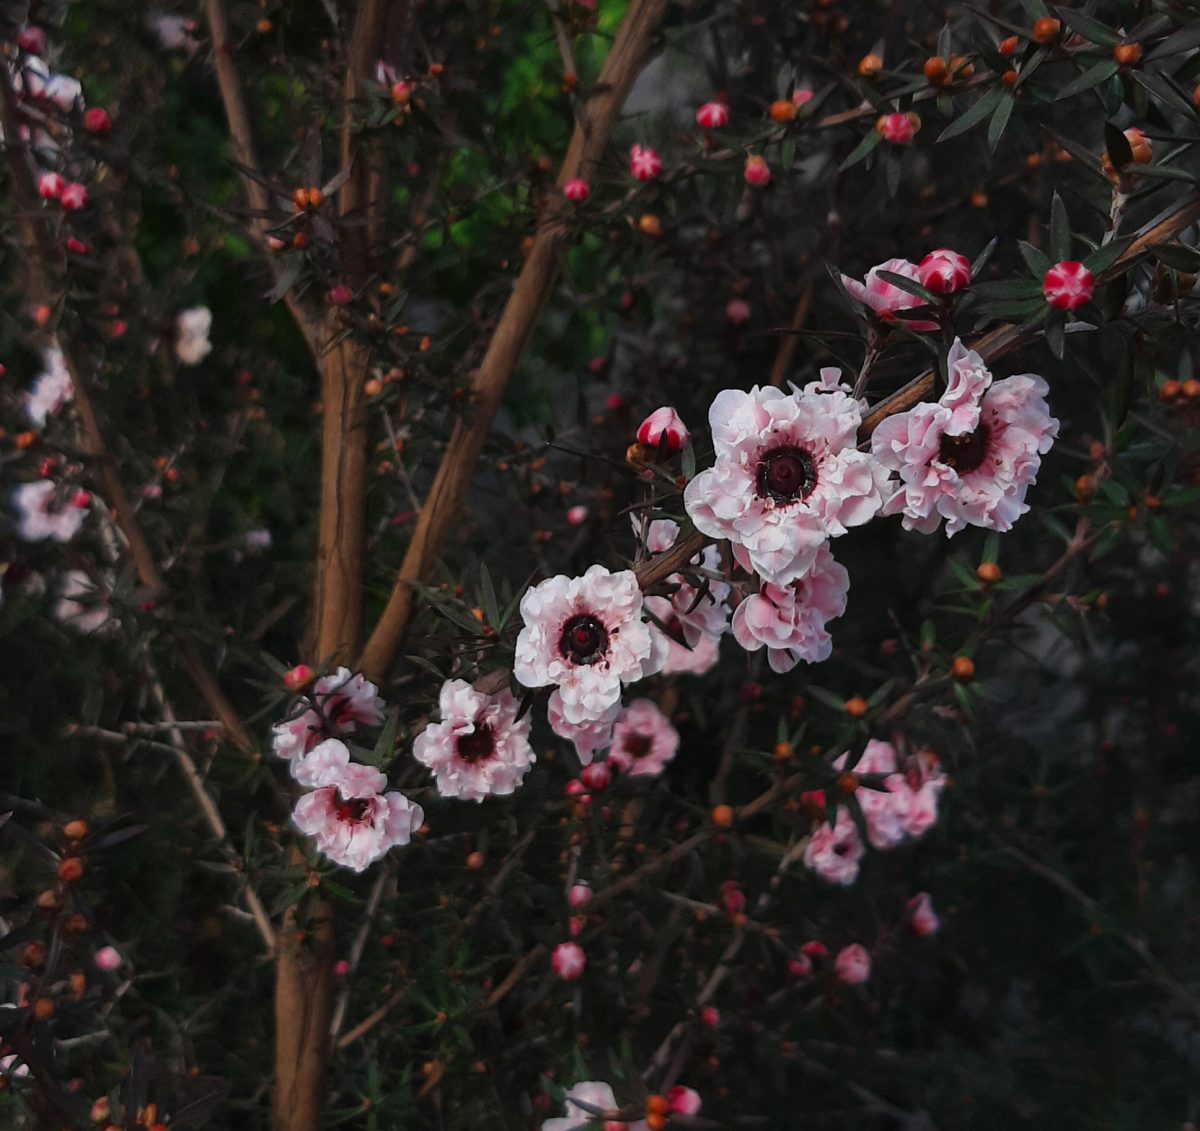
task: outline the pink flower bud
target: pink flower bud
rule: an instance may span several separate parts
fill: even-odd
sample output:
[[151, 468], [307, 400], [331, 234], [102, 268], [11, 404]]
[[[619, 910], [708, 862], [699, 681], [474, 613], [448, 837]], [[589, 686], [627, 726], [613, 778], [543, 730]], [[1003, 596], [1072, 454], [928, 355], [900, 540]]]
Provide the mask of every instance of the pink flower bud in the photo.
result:
[[950, 249], [942, 248], [932, 252], [925, 257], [918, 266], [918, 281], [929, 290], [937, 294], [950, 294], [958, 292], [969, 284], [971, 277], [971, 266], [966, 257]]
[[623, 411], [626, 406], [625, 398], [619, 394], [614, 393], [609, 395], [606, 401], [606, 407], [609, 412], [615, 413]]
[[909, 924], [914, 933], [921, 937], [929, 937], [937, 933], [940, 928], [940, 920], [933, 907], [932, 900], [929, 894], [925, 892], [920, 892], [907, 902], [907, 908]]
[[47, 41], [45, 31], [38, 27], [26, 27], [17, 34], [16, 41], [21, 50], [31, 55], [42, 56], [47, 52]]
[[112, 339], [117, 340], [123, 338], [128, 332], [128, 323], [124, 320], [118, 319], [112, 323], [110, 330], [110, 335]]
[[289, 244], [275, 236], [268, 236], [267, 242], [270, 250], [274, 252], [278, 252], [284, 250]]
[[594, 762], [583, 769], [580, 776], [584, 785], [592, 792], [601, 792], [611, 784], [612, 774], [608, 766], [603, 762]]
[[801, 946], [801, 953], [811, 959], [825, 959], [830, 953], [828, 947], [824, 944], [817, 940], [810, 940]]
[[720, 1013], [715, 1007], [707, 1006], [702, 1009], [701, 1014], [701, 1021], [706, 1027], [714, 1029], [717, 1028], [720, 1022]]
[[744, 176], [746, 183], [753, 187], [760, 188], [769, 184], [772, 178], [770, 169], [765, 159], [757, 154], [748, 158], [745, 165]]
[[575, 910], [581, 909], [589, 903], [592, 897], [592, 890], [589, 884], [583, 883], [576, 883], [570, 889], [568, 893], [568, 902], [571, 908]]
[[814, 98], [814, 91], [802, 88], [798, 88], [793, 91], [792, 96], [793, 104], [798, 107], [802, 107]]
[[108, 1123], [111, 1113], [110, 1102], [107, 1097], [100, 1097], [93, 1104], [90, 1110], [90, 1118], [93, 1122], [100, 1123]]
[[803, 955], [789, 960], [787, 964], [787, 971], [789, 976], [796, 979], [810, 977], [813, 971], [813, 964], [811, 959], [807, 955]]
[[89, 201], [89, 194], [85, 185], [78, 183], [69, 183], [62, 190], [58, 198], [62, 206], [69, 211], [79, 211], [86, 207]]
[[741, 299], [732, 299], [727, 304], [725, 310], [726, 316], [731, 325], [739, 327], [748, 322], [751, 316], [751, 307], [747, 302]]
[[606, 370], [608, 363], [608, 359], [602, 356], [592, 357], [588, 364], [589, 372], [595, 375], [600, 375]]
[[87, 131], [98, 136], [105, 136], [110, 133], [113, 125], [111, 116], [106, 109], [97, 107], [88, 109], [84, 115], [84, 126]]
[[1082, 263], [1075, 261], [1065, 261], [1056, 264], [1046, 273], [1043, 284], [1043, 293], [1047, 303], [1055, 309], [1072, 311], [1080, 308], [1092, 299], [1095, 288], [1095, 277]]
[[631, 174], [636, 180], [645, 182], [655, 179], [660, 175], [662, 168], [662, 161], [660, 156], [655, 150], [635, 145], [631, 147], [629, 168]]
[[340, 284], [333, 287], [328, 294], [328, 299], [331, 305], [342, 306], [348, 305], [352, 301], [353, 295], [349, 288]]
[[86, 509], [91, 506], [92, 496], [88, 491], [84, 490], [80, 490], [72, 497], [72, 506], [78, 509]]
[[903, 113], [894, 113], [882, 116], [877, 120], [876, 129], [884, 140], [892, 144], [900, 145], [909, 144], [915, 136], [919, 127], [919, 120], [915, 115]]
[[570, 917], [568, 921], [568, 932], [572, 938], [577, 938], [582, 933], [587, 921], [586, 916], [579, 915]]
[[587, 506], [578, 505], [567, 509], [566, 517], [567, 524], [573, 526], [581, 526], [587, 519], [589, 512]]
[[551, 956], [551, 963], [554, 973], [560, 978], [567, 981], [578, 979], [583, 973], [587, 964], [586, 954], [580, 946], [573, 942], [564, 942], [555, 947]]
[[89, 245], [73, 236], [69, 236], [66, 242], [66, 248], [71, 254], [86, 255], [91, 253], [92, 249]]
[[38, 181], [38, 188], [39, 194], [43, 200], [60, 200], [66, 186], [66, 181], [60, 174], [51, 172], [42, 174]]
[[117, 970], [122, 964], [123, 960], [119, 952], [113, 946], [105, 946], [96, 952], [94, 959], [96, 966], [102, 970], [109, 972]]
[[724, 881], [721, 886], [721, 898], [724, 909], [731, 916], [735, 916], [744, 912], [746, 905], [746, 898], [736, 881]]
[[657, 449], [662, 448], [670, 452], [678, 452], [690, 440], [690, 433], [674, 408], [669, 406], [664, 406], [657, 409], [646, 418], [639, 427], [636, 434], [638, 442], [644, 446]]
[[569, 798], [577, 798], [586, 795], [587, 791], [583, 783], [577, 779], [573, 779], [567, 783], [564, 789], [564, 795]]
[[871, 959], [865, 948], [856, 943], [843, 948], [838, 954], [835, 963], [836, 975], [841, 982], [848, 985], [861, 985], [869, 979], [871, 971]]
[[696, 1091], [685, 1086], [676, 1085], [669, 1090], [666, 1096], [670, 1114], [677, 1115], [692, 1116], [698, 1114], [701, 1109], [702, 1103], [700, 1096]]
[[335, 977], [344, 978], [349, 974], [350, 969], [350, 965], [347, 960], [343, 959], [336, 962], [334, 968]]
[[587, 182], [580, 178], [575, 178], [565, 183], [562, 191], [568, 200], [578, 203], [586, 201], [590, 195], [590, 188]]
[[730, 117], [729, 108], [724, 102], [713, 101], [705, 104], [696, 111], [696, 121], [701, 128], [708, 130], [719, 129], [728, 124]]
[[315, 674], [313, 668], [306, 664], [298, 664], [286, 672], [283, 677], [284, 687], [293, 693], [301, 690], [313, 681]]

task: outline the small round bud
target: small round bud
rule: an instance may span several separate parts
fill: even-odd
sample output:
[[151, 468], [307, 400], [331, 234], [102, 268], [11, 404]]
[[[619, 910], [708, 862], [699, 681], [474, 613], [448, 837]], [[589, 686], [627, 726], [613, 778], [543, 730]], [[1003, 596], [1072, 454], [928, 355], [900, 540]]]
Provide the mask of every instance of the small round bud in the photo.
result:
[[734, 811], [732, 807], [726, 804], [722, 804], [714, 807], [711, 813], [711, 817], [713, 824], [720, 828], [728, 829], [732, 827], [734, 823], [735, 817]]
[[858, 74], [864, 78], [873, 78], [881, 72], [883, 67], [883, 60], [879, 55], [871, 53], [864, 56], [860, 61], [858, 65]]
[[53, 1018], [56, 1012], [56, 1006], [54, 1001], [47, 997], [43, 997], [36, 1000], [33, 1007], [34, 1017], [41, 1022], [46, 1022]]
[[847, 700], [844, 705], [845, 713], [851, 718], [856, 720], [864, 718], [867, 714], [869, 710], [869, 706], [866, 700], [858, 695]]
[[82, 859], [78, 857], [66, 857], [58, 865], [58, 875], [61, 881], [66, 884], [76, 884], [82, 879], [84, 872], [84, 867]]
[[1174, 379], [1167, 379], [1160, 387], [1158, 393], [1160, 400], [1167, 402], [1171, 402], [1179, 398], [1182, 394], [1182, 383]]
[[87, 822], [81, 819], [77, 819], [67, 823], [63, 829], [64, 835], [70, 840], [82, 840], [87, 837], [89, 830]]
[[1044, 17], [1036, 21], [1033, 30], [1033, 38], [1037, 43], [1045, 45], [1057, 41], [1061, 32], [1061, 24], [1059, 20], [1049, 17]]
[[799, 112], [799, 106], [791, 100], [777, 100], [771, 104], [768, 114], [772, 121], [778, 124], [789, 124], [795, 120]]
[[970, 658], [963, 656], [958, 656], [953, 660], [952, 669], [952, 674], [954, 679], [960, 682], [965, 682], [970, 680], [974, 677], [975, 671], [975, 667], [973, 662]]
[[993, 562], [983, 562], [977, 567], [976, 574], [977, 578], [983, 583], [989, 585], [999, 582], [1002, 578], [1002, 572], [999, 566]]
[[926, 80], [933, 86], [940, 87], [948, 85], [951, 80], [950, 69], [946, 59], [939, 56], [934, 56], [927, 59], [923, 66], [923, 73]]
[[1113, 50], [1113, 58], [1122, 66], [1133, 66], [1140, 62], [1142, 55], [1141, 45], [1137, 43], [1118, 44]]
[[1020, 41], [1018, 36], [1014, 35], [1001, 41], [998, 46], [998, 50], [1001, 55], [1006, 58], [1012, 57], [1018, 49]]
[[487, 858], [483, 852], [477, 850], [470, 853], [466, 859], [466, 865], [469, 870], [474, 871], [480, 871], [485, 867]]

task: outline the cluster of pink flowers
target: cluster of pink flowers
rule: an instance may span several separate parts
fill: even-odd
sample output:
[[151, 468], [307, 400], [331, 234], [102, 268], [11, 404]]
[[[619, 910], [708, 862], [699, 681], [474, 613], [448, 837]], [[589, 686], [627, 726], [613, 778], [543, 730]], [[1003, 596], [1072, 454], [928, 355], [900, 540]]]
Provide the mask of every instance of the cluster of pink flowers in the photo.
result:
[[[871, 739], [853, 770], [857, 776], [870, 775], [879, 779], [857, 789], [854, 795], [862, 811], [871, 847], [880, 850], [894, 848], [904, 840], [923, 836], [937, 821], [939, 797], [947, 782], [935, 756], [928, 752], [918, 752], [899, 764], [896, 748], [890, 743]], [[856, 824], [848, 809], [841, 806], [834, 821], [824, 821], [813, 832], [804, 854], [805, 865], [829, 882], [841, 886], [849, 886], [856, 880], [865, 849]], [[847, 770], [848, 754], [843, 754], [833, 765], [840, 770]]]
[[514, 792], [536, 759], [528, 738], [531, 725], [529, 713], [518, 721], [518, 702], [507, 689], [491, 696], [478, 691], [462, 680], [449, 680], [443, 684], [439, 697], [440, 722], [430, 724], [413, 742], [413, 757], [435, 773], [439, 793], [443, 796], [479, 801], [490, 795], [506, 795]]
[[[599, 1081], [582, 1081], [575, 1084], [567, 1091], [563, 1117], [552, 1118], [541, 1123], [541, 1131], [648, 1131], [648, 1124], [645, 1119], [630, 1121], [621, 1113], [612, 1085]], [[701, 1109], [702, 1102], [698, 1093], [685, 1086], [675, 1085], [665, 1095], [667, 1109], [664, 1115], [696, 1116]]]
[[1024, 501], [1027, 488], [1035, 482], [1041, 458], [1051, 447], [1060, 423], [1048, 413], [1046, 381], [1031, 373], [995, 381], [979, 355], [956, 340], [948, 356], [948, 386], [938, 402], [920, 404], [879, 424], [872, 437], [872, 454], [879, 464], [897, 477], [883, 508], [883, 514], [902, 514], [904, 528], [932, 534], [944, 519], [948, 537], [969, 524], [1005, 532], [1029, 508]]

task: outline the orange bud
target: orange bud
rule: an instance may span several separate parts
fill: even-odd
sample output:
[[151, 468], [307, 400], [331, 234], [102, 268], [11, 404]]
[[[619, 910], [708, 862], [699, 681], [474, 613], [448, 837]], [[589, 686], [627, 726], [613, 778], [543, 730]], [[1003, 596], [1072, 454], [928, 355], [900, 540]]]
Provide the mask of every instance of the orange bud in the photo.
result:
[[955, 680], [962, 682], [968, 681], [972, 679], [975, 673], [975, 667], [973, 662], [970, 658], [963, 656], [959, 656], [954, 659], [952, 666], [952, 674]]
[[667, 1115], [670, 1110], [669, 1102], [665, 1096], [654, 1094], [648, 1097], [646, 1103], [646, 1112], [650, 1115]]
[[982, 582], [989, 585], [999, 582], [1002, 578], [1002, 572], [999, 566], [993, 562], [983, 562], [977, 567], [976, 574], [977, 578]]
[[1113, 57], [1121, 66], [1133, 66], [1140, 62], [1142, 55], [1142, 47], [1137, 43], [1118, 44], [1113, 50]]
[[292, 195], [293, 204], [297, 210], [304, 210], [308, 204], [308, 191], [304, 188], [296, 188]]
[[56, 1010], [55, 1002], [51, 998], [44, 997], [36, 1000], [34, 1004], [34, 1015], [37, 1020], [43, 1022], [47, 1021], [54, 1017]]
[[951, 74], [953, 79], [965, 79], [971, 77], [975, 72], [974, 64], [970, 62], [966, 56], [956, 55], [951, 56], [950, 65]]
[[1183, 382], [1182, 389], [1183, 396], [1189, 400], [1195, 400], [1200, 398], [1200, 380], [1193, 378]]
[[734, 822], [735, 816], [732, 807], [726, 804], [722, 804], [714, 807], [711, 813], [711, 818], [714, 824], [720, 828], [731, 828]]
[[1008, 58], [1015, 54], [1018, 49], [1020, 41], [1018, 36], [1013, 35], [1000, 42], [998, 46], [999, 53], [1006, 58]]
[[1047, 16], [1036, 21], [1033, 30], [1033, 39], [1040, 44], [1048, 44], [1058, 40], [1061, 30], [1061, 24], [1059, 20]]
[[939, 56], [934, 56], [927, 59], [923, 66], [923, 74], [927, 81], [933, 86], [946, 86], [951, 80], [949, 67], [946, 60]]
[[638, 225], [639, 230], [644, 234], [655, 239], [662, 236], [662, 227], [659, 219], [656, 215], [649, 213], [645, 213], [639, 218]]
[[799, 112], [799, 107], [790, 100], [777, 100], [770, 105], [769, 112], [770, 119], [779, 124], [787, 124], [795, 120]]
[[470, 871], [481, 871], [486, 866], [486, 856], [483, 852], [477, 851], [472, 851], [466, 859], [466, 865]]
[[869, 710], [869, 706], [866, 700], [858, 695], [847, 700], [844, 705], [844, 709], [847, 715], [853, 719], [861, 719], [865, 717]]
[[86, 821], [80, 819], [74, 820], [65, 825], [63, 830], [64, 834], [68, 839], [75, 840], [82, 840], [88, 835], [89, 829]]
[[314, 208], [320, 207], [324, 200], [324, 195], [321, 189], [316, 187], [307, 189], [307, 202], [309, 207]]
[[879, 74], [883, 67], [883, 60], [878, 54], [868, 54], [861, 59], [858, 65], [858, 72], [861, 77], [868, 78], [872, 78]]

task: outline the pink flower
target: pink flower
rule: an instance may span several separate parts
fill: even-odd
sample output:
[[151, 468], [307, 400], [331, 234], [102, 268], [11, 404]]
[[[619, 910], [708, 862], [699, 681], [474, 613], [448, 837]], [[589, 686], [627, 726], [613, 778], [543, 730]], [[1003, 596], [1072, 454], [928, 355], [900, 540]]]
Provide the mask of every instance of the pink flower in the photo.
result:
[[306, 755], [326, 737], [326, 727], [316, 711], [309, 709], [296, 717], [274, 725], [272, 729], [272, 750], [276, 756], [285, 759]]
[[760, 156], [754, 155], [747, 158], [744, 170], [744, 179], [750, 186], [758, 188], [765, 187], [772, 179], [771, 171], [765, 159]]
[[1095, 288], [1095, 277], [1082, 263], [1075, 261], [1065, 261], [1054, 264], [1046, 274], [1043, 283], [1043, 292], [1046, 302], [1055, 309], [1073, 311], [1083, 307], [1092, 299]]
[[585, 788], [594, 793], [602, 792], [611, 785], [613, 775], [612, 770], [607, 762], [594, 763], [583, 768], [580, 779]]
[[596, 720], [587, 720], [577, 723], [569, 722], [563, 714], [561, 693], [557, 689], [551, 695], [548, 704], [548, 719], [551, 729], [555, 734], [572, 742], [582, 765], [590, 764], [596, 751], [605, 748], [610, 744], [613, 728], [620, 710], [619, 702], [615, 703]]
[[[871, 309], [882, 321], [889, 322], [898, 321], [897, 312], [923, 305], [923, 300], [879, 276], [879, 272], [887, 271], [919, 282], [920, 268], [906, 259], [897, 258], [889, 260], [870, 269], [863, 283], [842, 275], [841, 280], [851, 296]], [[938, 329], [938, 324], [934, 321], [903, 319], [904, 327], [916, 331], [929, 331]]]
[[678, 452], [690, 439], [690, 432], [674, 408], [669, 406], [663, 406], [651, 413], [642, 423], [637, 430], [636, 437], [640, 444], [655, 449], [664, 449], [669, 452]]
[[565, 183], [563, 187], [563, 193], [568, 200], [579, 203], [587, 200], [590, 195], [590, 188], [587, 182], [580, 178], [574, 178]]
[[[853, 772], [858, 775], [883, 775], [882, 781], [862, 785], [855, 794], [866, 822], [870, 845], [879, 850], [891, 848], [902, 842], [908, 834], [907, 822], [912, 793], [904, 777], [898, 770], [896, 751], [892, 744], [872, 739], [867, 744], [862, 755], [853, 767]], [[849, 754], [844, 754], [833, 763], [838, 770], [849, 770]]]
[[566, 520], [569, 526], [580, 526], [586, 521], [589, 512], [587, 506], [578, 505], [568, 509], [566, 513]]
[[658, 776], [675, 756], [679, 745], [679, 734], [655, 703], [647, 699], [636, 699], [621, 713], [613, 730], [612, 745], [605, 764], [631, 776]]
[[41, 56], [45, 55], [47, 48], [47, 40], [45, 31], [41, 27], [29, 26], [20, 30], [16, 37], [16, 41], [21, 50], [30, 55]]
[[902, 769], [910, 794], [904, 818], [906, 832], [910, 837], [917, 838], [925, 834], [937, 822], [940, 796], [949, 779], [941, 769], [936, 755], [929, 751], [919, 751], [905, 759]]
[[50, 479], [20, 484], [12, 492], [12, 502], [20, 514], [16, 533], [25, 541], [36, 541], [48, 539], [62, 543], [70, 542], [82, 527], [88, 510], [87, 504], [79, 505], [74, 492], [64, 495]]
[[825, 626], [828, 621], [841, 616], [846, 610], [849, 576], [845, 568], [835, 561], [826, 544], [821, 544], [810, 572], [789, 586], [781, 587], [764, 582], [758, 593], [748, 595], [733, 612], [732, 629], [735, 639], [746, 651], [756, 651], [766, 645], [770, 669], [779, 673], [791, 670], [798, 662], [815, 663], [827, 659], [832, 651], [832, 638]]
[[923, 404], [883, 421], [872, 436], [872, 454], [879, 465], [899, 477], [884, 489], [890, 491], [882, 514], [903, 514], [903, 528], [931, 534], [945, 518], [948, 537], [968, 524], [1006, 532], [1028, 508], [1024, 501], [1028, 487], [1036, 481], [1041, 456], [1048, 452], [1058, 431], [1058, 421], [1050, 416], [1045, 397], [1049, 387], [1041, 377], [1026, 373], [996, 382], [980, 357], [956, 339], [948, 355], [949, 385], [938, 402]]
[[825, 822], [813, 831], [803, 857], [805, 865], [828, 882], [842, 886], [850, 886], [858, 876], [860, 862], [865, 851], [852, 817], [847, 809], [840, 808], [835, 823]]
[[122, 955], [112, 946], [105, 946], [98, 950], [94, 956], [94, 961], [97, 967], [107, 972], [117, 971], [123, 963]]
[[518, 703], [507, 688], [493, 696], [477, 691], [462, 679], [444, 682], [439, 695], [440, 723], [430, 724], [413, 742], [413, 757], [434, 772], [441, 796], [481, 801], [487, 796], [512, 794], [521, 783], [536, 758], [528, 740], [532, 719], [529, 714], [517, 721]]
[[41, 175], [38, 181], [38, 190], [41, 198], [48, 201], [60, 199], [66, 187], [67, 183], [60, 173], [48, 172]]
[[68, 570], [64, 575], [58, 601], [54, 611], [55, 618], [64, 625], [83, 634], [91, 634], [103, 628], [112, 618], [104, 589], [97, 585], [84, 570]]
[[835, 961], [835, 972], [840, 981], [848, 985], [861, 985], [869, 979], [871, 971], [871, 961], [870, 956], [864, 947], [856, 943], [843, 948], [838, 954]]
[[708, 130], [713, 130], [721, 128], [728, 124], [730, 117], [729, 108], [724, 102], [712, 101], [701, 106], [696, 113], [696, 121], [701, 128]]
[[107, 136], [111, 131], [113, 122], [110, 115], [105, 108], [91, 108], [84, 113], [84, 125], [86, 130], [98, 136]]
[[62, 190], [58, 198], [61, 205], [68, 211], [79, 211], [86, 207], [89, 201], [88, 189], [83, 184], [71, 182], [67, 184]]
[[551, 956], [551, 963], [553, 971], [560, 979], [568, 981], [578, 979], [583, 973], [588, 962], [584, 950], [575, 942], [564, 942], [555, 947]]
[[937, 294], [951, 294], [960, 291], [971, 282], [971, 265], [966, 257], [950, 249], [942, 248], [929, 253], [918, 266], [918, 279], [922, 286]]
[[914, 933], [921, 937], [930, 937], [937, 933], [940, 928], [940, 920], [933, 907], [931, 896], [925, 892], [921, 892], [910, 899], [906, 905], [909, 924]]
[[574, 910], [579, 910], [587, 906], [592, 897], [592, 888], [586, 883], [578, 882], [569, 889], [568, 896], [568, 904]]
[[898, 112], [881, 116], [876, 123], [876, 130], [886, 142], [898, 145], [910, 144], [919, 129], [919, 119], [914, 120], [915, 115]]
[[792, 100], [794, 105], [801, 107], [805, 105], [814, 98], [814, 91], [803, 88], [796, 88], [792, 94]]
[[335, 773], [331, 758], [322, 769], [322, 779], [329, 783], [299, 798], [292, 819], [300, 831], [315, 838], [318, 850], [336, 863], [360, 873], [395, 846], [408, 844], [412, 835], [423, 823], [423, 810], [398, 792], [383, 792], [388, 781], [383, 773], [371, 767], [348, 763]]
[[711, 537], [730, 539], [754, 569], [769, 583], [784, 587], [809, 572], [824, 542], [872, 519], [882, 504], [878, 474], [870, 457], [857, 451], [857, 430], [861, 420], [861, 406], [842, 385], [814, 383], [788, 394], [774, 387], [721, 391], [710, 406], [709, 417], [716, 454], [715, 465], [689, 481], [684, 493], [685, 507], [698, 529]]
[[736, 327], [744, 326], [749, 320], [752, 313], [750, 305], [742, 299], [732, 299], [727, 304], [725, 310], [726, 317], [730, 324]]
[[669, 1107], [669, 1113], [675, 1115], [694, 1116], [700, 1112], [702, 1105], [701, 1097], [695, 1090], [681, 1085], [676, 1085], [669, 1090], [666, 1096]]
[[552, 577], [527, 591], [521, 599], [520, 610], [524, 625], [516, 641], [514, 671], [517, 681], [530, 688], [557, 684], [562, 718], [571, 725], [600, 720], [620, 698], [622, 686], [660, 671], [667, 652], [642, 618], [643, 598], [635, 574], [629, 570], [612, 573], [601, 565], [592, 565], [581, 578]]
[[74, 399], [74, 386], [62, 353], [57, 347], [49, 347], [44, 354], [45, 370], [37, 377], [30, 389], [26, 409], [27, 414], [32, 424], [39, 429], [44, 427], [49, 417], [56, 415], [68, 403]]
[[320, 678], [315, 685], [313, 699], [315, 706], [335, 734], [349, 734], [355, 731], [357, 724], [376, 726], [382, 722], [385, 705], [379, 697], [377, 686], [360, 674], [352, 673], [347, 667], [339, 667], [333, 674]]
[[[566, 1092], [565, 1116], [544, 1121], [540, 1131], [608, 1131], [608, 1125], [599, 1123], [596, 1113], [617, 1113], [618, 1106], [612, 1087], [606, 1083], [594, 1081], [584, 1081], [574, 1085]], [[622, 1131], [628, 1126], [623, 1122], [615, 1125]]]
[[629, 168], [631, 174], [636, 180], [645, 182], [655, 179], [660, 175], [662, 168], [662, 161], [660, 156], [655, 150], [635, 145], [631, 147]]

